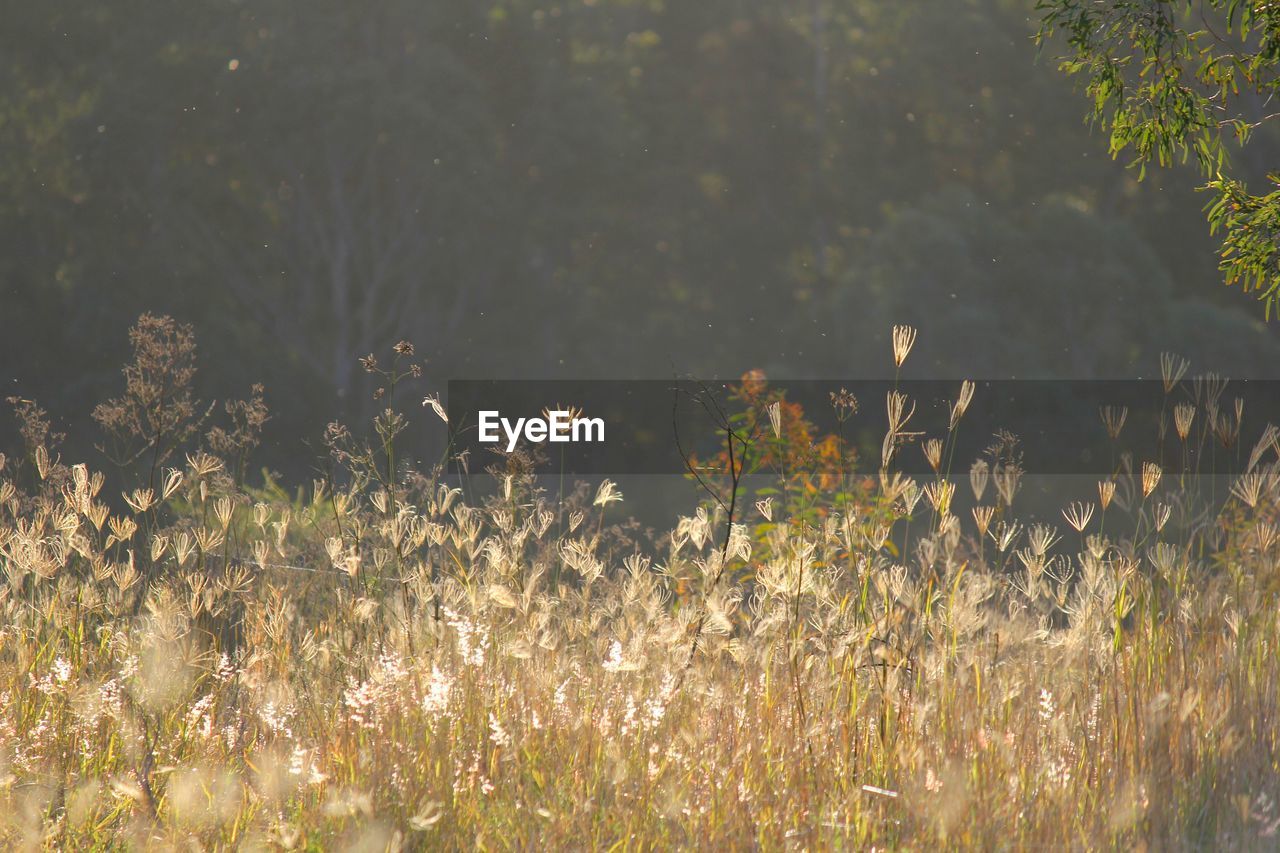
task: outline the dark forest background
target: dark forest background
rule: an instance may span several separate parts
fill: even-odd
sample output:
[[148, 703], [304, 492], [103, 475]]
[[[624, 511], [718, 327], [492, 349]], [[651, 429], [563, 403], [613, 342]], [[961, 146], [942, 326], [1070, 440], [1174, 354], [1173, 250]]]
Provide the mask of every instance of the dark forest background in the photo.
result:
[[[1106, 156], [1106, 142], [1082, 121], [1086, 103], [1032, 40], [1038, 22], [1032, 0], [577, 0], [573, 2], [192, 0], [176, 3], [3, 2], [0, 66], [0, 392], [39, 400], [80, 441], [94, 404], [118, 392], [129, 326], [143, 310], [170, 314], [197, 330], [204, 398], [246, 397], [251, 382], [266, 384], [273, 464], [301, 464], [328, 420], [366, 421], [376, 406], [356, 357], [409, 338], [427, 366], [414, 394], [441, 391], [449, 378], [734, 376], [755, 367], [780, 378], [883, 376], [891, 323], [912, 323], [922, 332], [907, 373], [935, 377], [1153, 377], [1162, 349], [1235, 376], [1275, 377], [1280, 340], [1251, 296], [1224, 287], [1193, 173], [1176, 170], [1137, 175]], [[1280, 146], [1271, 130], [1235, 164], [1244, 175], [1259, 175]]]

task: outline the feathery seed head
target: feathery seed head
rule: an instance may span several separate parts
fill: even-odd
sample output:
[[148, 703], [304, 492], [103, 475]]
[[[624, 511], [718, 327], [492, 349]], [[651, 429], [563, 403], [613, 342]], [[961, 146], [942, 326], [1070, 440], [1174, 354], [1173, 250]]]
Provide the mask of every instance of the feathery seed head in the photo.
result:
[[917, 330], [909, 325], [894, 325], [892, 331], [893, 358], [897, 367], [901, 367], [913, 347], [917, 334]]

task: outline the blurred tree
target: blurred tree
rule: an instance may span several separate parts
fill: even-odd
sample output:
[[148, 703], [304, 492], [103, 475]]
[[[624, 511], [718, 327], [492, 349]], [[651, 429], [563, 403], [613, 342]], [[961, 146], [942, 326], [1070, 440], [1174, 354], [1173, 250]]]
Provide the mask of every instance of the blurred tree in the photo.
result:
[[[166, 7], [126, 0], [7, 3], [0, 41], [0, 347], [5, 392], [38, 399], [57, 417], [82, 416], [128, 354], [126, 328], [145, 310], [193, 323], [201, 344], [200, 397], [219, 401], [260, 380], [273, 415], [262, 436], [274, 465], [306, 469], [299, 442], [337, 415], [357, 424], [374, 404], [354, 358], [408, 337], [427, 360], [428, 391], [451, 376], [666, 376], [675, 370], [730, 377], [759, 365], [782, 377], [867, 371], [883, 363], [889, 323], [917, 319], [923, 347], [938, 341], [929, 368], [949, 374], [1039, 369], [1064, 375], [1148, 369], [1169, 328], [1204, 337], [1205, 327], [1145, 310], [1151, 299], [1178, 306], [1179, 318], [1210, 310], [1233, 340], [1202, 343], [1203, 355], [1239, 373], [1271, 364], [1275, 335], [1242, 313], [1240, 293], [1202, 287], [1217, 272], [1204, 223], [1173, 196], [1183, 177], [1165, 172], [1146, 182], [1095, 152], [1066, 80], [1033, 60], [1036, 26], [1025, 0], [954, 0], [944, 16], [925, 1], [823, 0], [660, 2], [653, 0], [387, 0], [369, 8], [338, 0], [194, 0]], [[90, 431], [67, 423], [72, 443]]]
[[[868, 239], [861, 253], [869, 263], [852, 270], [821, 311], [835, 316], [851, 316], [863, 305], [877, 305], [876, 324], [884, 328], [895, 322], [912, 323], [923, 330], [909, 366], [918, 375], [975, 376], [985, 378], [1119, 378], [1154, 374], [1161, 350], [1173, 350], [1195, 358], [1198, 368], [1251, 374], [1280, 357], [1280, 347], [1264, 333], [1258, 319], [1179, 296], [1164, 260], [1123, 220], [1099, 215], [1082, 199], [1065, 195], [1027, 206], [988, 206], [967, 189], [953, 188], [896, 213]], [[859, 345], [852, 363], [886, 364], [888, 345], [878, 339], [870, 350]], [[1231, 343], [1218, 337], [1229, 328]], [[1194, 322], [1197, 313], [1208, 322]]]

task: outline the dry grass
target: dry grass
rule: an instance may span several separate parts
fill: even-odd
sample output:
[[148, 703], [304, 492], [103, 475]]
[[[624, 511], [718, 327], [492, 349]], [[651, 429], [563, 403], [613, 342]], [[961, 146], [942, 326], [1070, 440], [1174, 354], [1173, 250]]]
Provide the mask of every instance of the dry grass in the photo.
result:
[[[681, 520], [659, 545], [636, 554], [600, 520], [607, 504], [559, 506], [518, 477], [475, 506], [444, 485], [413, 477], [391, 494], [366, 480], [335, 494], [319, 482], [302, 497], [242, 489], [219, 461], [201, 454], [157, 478], [157, 487], [108, 509], [100, 478], [33, 448], [27, 469], [0, 471], [0, 684], [0, 844], [17, 847], [458, 848], [787, 848], [1275, 847], [1280, 821], [1277, 751], [1280, 629], [1275, 519], [1280, 475], [1272, 434], [1227, 505], [1204, 514], [1175, 475], [1120, 475], [1110, 506], [1068, 506], [1062, 535], [1016, 523], [1017, 487], [997, 468], [983, 492], [990, 513], [951, 515], [952, 489], [886, 476], [870, 499], [827, 513], [818, 525], [740, 522], [725, 542], [725, 518], [705, 510]], [[910, 506], [910, 558], [895, 557]], [[691, 660], [694, 625], [704, 626]]]

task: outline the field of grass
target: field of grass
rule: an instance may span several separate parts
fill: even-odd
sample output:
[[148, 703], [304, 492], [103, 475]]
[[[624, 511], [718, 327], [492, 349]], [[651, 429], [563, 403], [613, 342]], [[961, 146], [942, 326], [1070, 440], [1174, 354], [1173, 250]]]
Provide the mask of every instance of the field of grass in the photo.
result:
[[[1091, 497], [1063, 508], [1061, 524], [1020, 523], [1017, 466], [996, 460], [919, 482], [885, 469], [858, 491], [791, 515], [789, 504], [739, 499], [732, 522], [716, 503], [672, 521], [670, 533], [638, 542], [616, 525], [627, 505], [611, 487], [569, 502], [541, 492], [518, 470], [498, 478], [492, 497], [470, 496], [394, 460], [395, 419], [385, 416], [368, 453], [335, 426], [329, 438], [346, 475], [292, 492], [244, 485], [232, 430], [202, 451], [154, 441], [153, 463], [138, 487], [108, 495], [103, 474], [58, 458], [36, 410], [27, 409], [22, 448], [0, 470], [0, 846], [17, 848], [462, 849], [875, 849], [1108, 847], [1274, 849], [1280, 842], [1280, 630], [1277, 507], [1280, 503], [1280, 447], [1271, 428], [1242, 442], [1253, 460], [1226, 500], [1208, 507], [1174, 469], [1131, 459]], [[1211, 441], [1231, 408], [1198, 385], [1184, 442]], [[953, 514], [959, 491], [978, 508]]]

